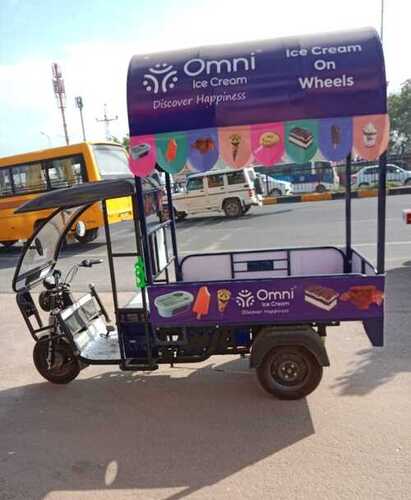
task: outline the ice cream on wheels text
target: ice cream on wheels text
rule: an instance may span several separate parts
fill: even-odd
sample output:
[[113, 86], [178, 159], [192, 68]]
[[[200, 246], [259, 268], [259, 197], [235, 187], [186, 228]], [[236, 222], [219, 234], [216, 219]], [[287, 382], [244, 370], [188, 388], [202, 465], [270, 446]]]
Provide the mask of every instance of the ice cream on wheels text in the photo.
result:
[[242, 281], [199, 283], [181, 283], [173, 285], [156, 286], [148, 288], [150, 303], [150, 316], [154, 324], [163, 325], [195, 325], [209, 323], [217, 324], [258, 323], [271, 319], [280, 320], [346, 320], [378, 318], [383, 314], [384, 287], [383, 278], [376, 276], [367, 278], [352, 276], [342, 277], [300, 278], [283, 280], [278, 279], [259, 281]]

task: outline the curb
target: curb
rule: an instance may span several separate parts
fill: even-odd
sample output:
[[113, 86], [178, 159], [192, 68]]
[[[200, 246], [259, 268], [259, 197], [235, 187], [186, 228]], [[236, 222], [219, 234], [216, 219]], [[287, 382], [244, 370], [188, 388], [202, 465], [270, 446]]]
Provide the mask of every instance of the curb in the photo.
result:
[[[325, 193], [313, 193], [298, 195], [271, 197], [265, 197], [263, 200], [263, 205], [269, 205], [285, 203], [312, 202], [345, 199], [345, 192], [327, 192]], [[379, 194], [377, 189], [372, 189], [370, 190], [365, 190], [353, 191], [351, 194], [351, 199], [375, 197]], [[387, 191], [387, 195], [394, 195], [411, 194], [411, 187], [407, 187], [389, 188]]]

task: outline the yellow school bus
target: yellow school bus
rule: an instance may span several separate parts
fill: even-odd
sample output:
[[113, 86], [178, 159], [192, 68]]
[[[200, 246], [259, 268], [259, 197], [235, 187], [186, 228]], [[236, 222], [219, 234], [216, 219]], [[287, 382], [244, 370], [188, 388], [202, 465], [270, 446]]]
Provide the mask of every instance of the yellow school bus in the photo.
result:
[[[14, 214], [15, 209], [22, 204], [43, 192], [76, 185], [86, 182], [130, 176], [127, 152], [121, 145], [114, 143], [97, 143], [86, 142], [0, 158], [0, 243], [7, 247], [11, 246], [19, 240], [25, 240], [30, 236], [37, 224], [41, 223], [52, 211], [42, 211], [25, 214]], [[75, 232], [75, 238], [82, 243], [87, 243], [97, 238], [98, 234], [98, 228], [103, 225], [103, 217], [100, 205], [96, 203], [82, 215], [83, 229], [81, 234]], [[132, 219], [131, 198], [120, 198], [107, 201], [109, 223]]]

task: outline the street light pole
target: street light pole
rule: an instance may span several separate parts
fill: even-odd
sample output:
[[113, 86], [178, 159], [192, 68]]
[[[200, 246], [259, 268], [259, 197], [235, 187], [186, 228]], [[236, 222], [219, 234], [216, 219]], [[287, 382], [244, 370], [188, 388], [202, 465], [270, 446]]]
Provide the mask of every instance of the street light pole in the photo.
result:
[[383, 32], [384, 14], [384, 0], [381, 0], [381, 17], [380, 34], [381, 42], [383, 42]]
[[40, 134], [46, 137], [48, 141], [48, 144], [51, 148], [52, 144], [51, 140], [50, 135], [49, 135], [42, 131], [40, 131]]
[[83, 101], [81, 96], [76, 96], [75, 99], [76, 106], [79, 110], [80, 114], [81, 122], [83, 137], [84, 142], [86, 141], [86, 137], [84, 123], [82, 110], [83, 108]]

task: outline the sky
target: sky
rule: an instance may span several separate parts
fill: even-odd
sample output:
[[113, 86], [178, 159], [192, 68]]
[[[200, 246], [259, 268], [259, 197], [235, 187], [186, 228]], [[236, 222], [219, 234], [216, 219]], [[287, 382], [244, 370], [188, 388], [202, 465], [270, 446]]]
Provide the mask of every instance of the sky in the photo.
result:
[[[291, 2], [276, 0], [253, 0], [249, 3], [229, 0], [118, 0], [110, 2], [105, 0], [0, 0], [0, 157], [65, 144], [61, 117], [51, 84], [51, 62], [58, 62], [62, 69], [66, 91], [66, 112], [70, 143], [82, 141], [80, 117], [74, 103], [75, 96], [82, 96], [84, 104], [83, 110], [87, 140], [100, 140], [105, 138], [104, 125], [95, 119], [102, 119], [106, 103], [109, 117], [119, 117], [110, 123], [110, 133], [120, 139], [128, 133], [126, 98], [126, 80], [128, 64], [133, 55], [206, 45], [267, 39], [285, 36], [333, 31], [372, 26], [381, 31], [381, 0], [295, 0]], [[403, 0], [385, 0], [383, 40], [389, 92], [398, 92], [406, 79], [411, 78], [410, 34], [411, 2]]]

